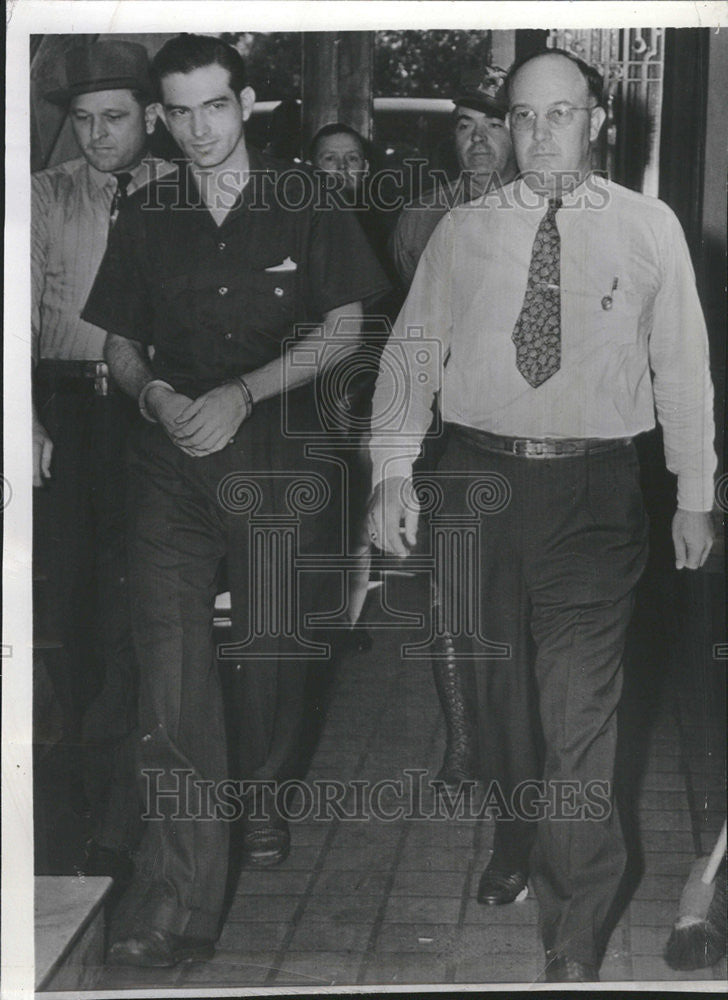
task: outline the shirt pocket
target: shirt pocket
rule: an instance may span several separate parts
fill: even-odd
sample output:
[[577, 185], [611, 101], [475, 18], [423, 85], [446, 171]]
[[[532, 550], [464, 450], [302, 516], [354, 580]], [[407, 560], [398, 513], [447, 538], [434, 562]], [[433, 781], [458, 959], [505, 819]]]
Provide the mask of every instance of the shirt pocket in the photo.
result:
[[628, 286], [623, 287], [621, 281], [616, 289], [611, 289], [611, 281], [606, 283], [603, 288], [567, 297], [569, 311], [565, 323], [568, 329], [575, 332], [578, 339], [592, 348], [636, 345], [639, 339], [640, 320], [643, 302]]
[[255, 321], [255, 326], [263, 331], [279, 331], [282, 325], [289, 327], [299, 318], [296, 314], [296, 294], [297, 270], [277, 271], [261, 270], [250, 271], [248, 278], [250, 285], [250, 303]]

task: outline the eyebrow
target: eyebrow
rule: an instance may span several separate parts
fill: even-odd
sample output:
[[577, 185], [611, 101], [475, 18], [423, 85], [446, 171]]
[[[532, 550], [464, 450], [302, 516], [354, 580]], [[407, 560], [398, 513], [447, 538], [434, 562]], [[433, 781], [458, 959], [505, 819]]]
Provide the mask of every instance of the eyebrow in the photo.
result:
[[[229, 102], [230, 100], [229, 96], [225, 95], [219, 95], [221, 96], [214, 97], [203, 102], [199, 107], [206, 107], [212, 104], [222, 102]], [[164, 105], [165, 110], [191, 110], [189, 106], [182, 105], [178, 104], [166, 103]]]
[[[100, 109], [100, 113], [107, 113], [111, 112], [119, 114], [124, 113], [129, 113], [129, 109], [124, 107], [112, 106]], [[85, 114], [91, 114], [96, 113], [90, 109], [80, 107], [71, 109], [72, 113], [76, 114], [80, 113]]]

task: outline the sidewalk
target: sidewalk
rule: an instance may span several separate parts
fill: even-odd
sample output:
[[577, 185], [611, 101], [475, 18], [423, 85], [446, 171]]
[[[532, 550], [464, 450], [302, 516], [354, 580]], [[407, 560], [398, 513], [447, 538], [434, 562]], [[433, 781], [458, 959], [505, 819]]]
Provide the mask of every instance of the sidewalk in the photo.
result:
[[[507, 907], [480, 907], [475, 900], [478, 879], [488, 860], [493, 823], [468, 819], [370, 819], [366, 820], [310, 819], [292, 825], [292, 854], [280, 868], [243, 872], [213, 961], [161, 971], [107, 969], [99, 988], [302, 987], [422, 983], [535, 983], [543, 969], [543, 954], [537, 931], [537, 905], [534, 897]], [[674, 973], [661, 958], [687, 874], [696, 854], [696, 830], [703, 824], [697, 851], [708, 852], [720, 824], [725, 755], [705, 748], [721, 746], [722, 732], [711, 733], [699, 706], [683, 698], [680, 728], [673, 714], [675, 699], [669, 691], [657, 697], [650, 713], [635, 712], [634, 747], [642, 746], [645, 763], [643, 778], [633, 783], [637, 809], [631, 825], [642, 851], [643, 875], [612, 935], [601, 971], [602, 981], [720, 981], [726, 978], [725, 959], [718, 967], [694, 973]], [[406, 780], [406, 769], [427, 769], [433, 777], [441, 761], [444, 733], [428, 660], [400, 660], [400, 644], [410, 638], [401, 631], [375, 631], [373, 649], [350, 655], [340, 666], [327, 721], [307, 780], [337, 779], [350, 784], [342, 808], [354, 812], [351, 781]], [[395, 607], [425, 608], [421, 580], [393, 577], [387, 596]], [[403, 800], [391, 789], [381, 799], [382, 808], [392, 808]], [[635, 779], [638, 758], [629, 747], [625, 765]], [[420, 803], [425, 814], [434, 808], [431, 793], [425, 789]], [[710, 809], [695, 812], [710, 799]]]

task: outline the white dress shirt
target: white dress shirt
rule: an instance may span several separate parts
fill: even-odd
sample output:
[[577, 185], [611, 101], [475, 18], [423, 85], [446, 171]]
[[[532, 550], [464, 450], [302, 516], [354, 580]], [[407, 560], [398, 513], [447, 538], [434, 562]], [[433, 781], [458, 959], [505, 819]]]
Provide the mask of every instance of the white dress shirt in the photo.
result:
[[375, 483], [389, 475], [408, 475], [430, 421], [433, 394], [438, 393], [443, 419], [500, 435], [534, 438], [625, 438], [653, 428], [656, 414], [663, 428], [667, 467], [678, 476], [678, 505], [695, 512], [712, 509], [715, 466], [713, 404], [706, 330], [685, 238], [674, 213], [663, 203], [592, 175], [565, 199], [556, 216], [561, 245], [561, 368], [538, 388], [532, 388], [518, 371], [512, 335], [524, 298], [533, 242], [548, 203], [519, 180], [453, 210], [438, 225], [423, 254], [410, 291], [382, 359], [373, 405], [371, 445]]

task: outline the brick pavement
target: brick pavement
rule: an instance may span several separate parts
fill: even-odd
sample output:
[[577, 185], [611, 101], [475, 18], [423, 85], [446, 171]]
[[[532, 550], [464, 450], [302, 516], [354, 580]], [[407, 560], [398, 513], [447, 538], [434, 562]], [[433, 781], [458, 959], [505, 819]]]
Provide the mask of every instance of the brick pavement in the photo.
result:
[[[167, 971], [106, 970], [101, 988], [302, 987], [422, 983], [534, 983], [543, 968], [535, 898], [507, 907], [481, 908], [474, 899], [478, 878], [488, 859], [492, 830], [490, 821], [401, 819], [346, 820], [334, 817], [321, 822], [308, 818], [292, 825], [293, 849], [285, 864], [267, 871], [243, 870], [214, 960]], [[626, 982], [701, 980], [716, 985], [726, 977], [725, 959], [719, 967], [685, 975], [670, 970], [661, 955], [677, 910], [678, 899], [695, 853], [695, 810], [690, 811], [685, 779], [691, 755], [700, 777], [692, 781], [701, 795], [711, 782], [710, 832], [720, 824], [714, 789], [724, 778], [724, 758], [706, 756], [706, 740], [713, 745], [704, 725], [682, 720], [682, 750], [669, 696], [653, 707], [654, 725], [639, 727], [641, 771], [632, 788], [634, 812], [630, 822], [643, 860], [635, 876], [637, 886], [610, 939], [601, 973], [603, 981]], [[405, 780], [405, 770], [416, 768], [437, 772], [443, 748], [443, 728], [427, 660], [400, 662], [399, 645], [407, 636], [397, 632], [376, 632], [372, 650], [349, 656], [340, 666], [327, 720], [308, 778], [352, 781]], [[418, 581], [393, 580], [391, 601], [423, 601]], [[425, 789], [419, 801], [423, 812], [433, 809], [432, 793]], [[400, 800], [392, 789], [380, 801], [389, 810]], [[636, 758], [627, 754], [625, 774], [634, 771]], [[700, 849], [707, 852], [712, 847], [707, 832]], [[353, 813], [351, 789], [343, 805]]]

